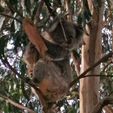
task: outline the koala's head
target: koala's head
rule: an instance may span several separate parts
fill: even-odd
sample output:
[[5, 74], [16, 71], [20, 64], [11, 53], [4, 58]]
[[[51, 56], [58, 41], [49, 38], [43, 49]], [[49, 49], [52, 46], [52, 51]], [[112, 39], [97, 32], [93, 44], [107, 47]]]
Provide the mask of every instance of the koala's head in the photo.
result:
[[52, 25], [54, 26], [51, 26], [50, 31], [51, 36], [55, 42], [68, 49], [74, 49], [74, 48], [76, 49], [79, 45], [81, 41], [83, 33], [83, 29], [82, 27], [71, 22], [69, 22], [63, 19], [63, 20], [57, 22]]
[[66, 38], [65, 42], [63, 46], [67, 48], [68, 49], [77, 49], [78, 48], [80, 43], [82, 40], [83, 30], [82, 26], [69, 22], [65, 21], [63, 23], [62, 21], [63, 28], [64, 26], [64, 31]]

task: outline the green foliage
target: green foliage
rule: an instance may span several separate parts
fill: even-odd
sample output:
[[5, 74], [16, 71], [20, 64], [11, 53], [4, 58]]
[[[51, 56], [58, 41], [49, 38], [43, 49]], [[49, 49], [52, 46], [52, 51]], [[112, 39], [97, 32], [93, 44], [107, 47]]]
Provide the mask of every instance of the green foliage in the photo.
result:
[[[22, 4], [22, 0], [3, 0], [0, 5], [0, 104], [0, 110], [4, 112], [5, 113], [22, 113], [22, 110], [18, 109], [9, 103], [4, 99], [1, 97], [4, 96], [8, 97], [17, 103], [19, 103], [28, 107], [36, 112], [41, 111], [39, 100], [38, 100], [31, 94], [31, 90], [29, 86], [16, 75], [13, 71], [14, 70], [10, 70], [3, 60], [6, 58], [12, 67], [24, 77], [26, 77], [27, 73], [26, 72], [26, 67], [22, 60], [22, 56], [26, 46], [28, 42], [27, 36], [25, 34], [23, 29], [22, 22], [23, 18], [27, 16], [33, 20], [41, 30], [42, 30], [52, 22], [50, 11], [51, 10], [57, 15], [58, 15], [56, 9], [59, 7], [61, 11], [60, 13], [61, 15], [65, 15], [67, 13], [64, 7], [64, 5], [63, 1], [57, 0], [59, 1], [53, 0], [46, 0], [46, 1], [50, 7], [50, 10], [47, 8], [47, 4], [45, 4], [40, 8], [39, 8], [42, 3], [38, 0], [25, 0]], [[78, 1], [72, 0], [70, 2], [71, 11], [73, 20], [78, 22], [78, 23], [82, 25], [86, 25], [91, 19], [91, 12], [89, 9], [88, 5], [87, 0], [83, 0], [83, 6], [81, 5], [82, 3]], [[64, 107], [65, 108], [64, 113], [78, 113], [79, 111], [79, 83], [77, 83], [73, 86], [71, 94], [68, 95], [65, 100], [62, 100], [61, 104], [59, 104], [60, 107]], [[100, 93], [102, 98], [106, 95], [112, 95], [113, 90], [112, 85], [113, 87], [113, 79], [112, 77], [106, 78], [102, 78], [101, 76]], [[107, 53], [107, 52], [111, 51], [111, 43], [109, 43], [111, 38], [111, 34], [106, 34], [104, 31], [103, 36], [103, 40], [102, 45], [103, 49], [103, 53]], [[101, 72], [102, 75], [113, 75], [113, 63], [111, 63], [106, 69], [106, 70]], [[97, 0], [94, 0], [94, 2], [97, 7], [100, 6], [100, 2], [99, 4]], [[112, 26], [111, 22], [107, 22], [110, 24], [107, 26], [104, 27], [108, 29]], [[69, 100], [73, 100], [75, 104], [70, 104], [66, 101]], [[105, 18], [106, 18], [110, 15], [107, 13], [104, 14]], [[76, 72], [73, 72], [74, 78], [76, 78]], [[106, 7], [105, 11], [108, 12], [108, 7]], [[101, 69], [103, 70], [105, 66]], [[108, 63], [106, 60], [106, 64]], [[2, 5], [5, 4], [5, 6]], [[5, 15], [2, 14], [4, 13]], [[8, 16], [10, 15], [11, 17]], [[67, 97], [69, 96], [70, 98]]]

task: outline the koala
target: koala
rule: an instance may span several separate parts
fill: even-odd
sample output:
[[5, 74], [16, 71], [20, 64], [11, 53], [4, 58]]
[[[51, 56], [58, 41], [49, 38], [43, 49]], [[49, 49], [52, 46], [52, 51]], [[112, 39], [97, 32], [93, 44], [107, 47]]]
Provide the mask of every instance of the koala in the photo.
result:
[[47, 48], [46, 55], [48, 56], [53, 60], [48, 61], [48, 62], [41, 58], [38, 51], [34, 46], [34, 45], [30, 43], [26, 49], [24, 56], [25, 63], [28, 65], [26, 66], [32, 70], [32, 79], [37, 86], [38, 87], [39, 87], [45, 98], [47, 102], [55, 102], [59, 100], [65, 95], [66, 95], [69, 89], [69, 84], [71, 83], [72, 79], [71, 68], [69, 63], [70, 57], [70, 50], [75, 49], [78, 47], [82, 39], [83, 30], [82, 27], [67, 21], [63, 19], [64, 20], [59, 21], [59, 20], [54, 23], [50, 27], [46, 32], [48, 33], [49, 37], [49, 39], [45, 38], [47, 37], [47, 35], [43, 36], [45, 35], [36, 34], [39, 35], [40, 35], [48, 49]]

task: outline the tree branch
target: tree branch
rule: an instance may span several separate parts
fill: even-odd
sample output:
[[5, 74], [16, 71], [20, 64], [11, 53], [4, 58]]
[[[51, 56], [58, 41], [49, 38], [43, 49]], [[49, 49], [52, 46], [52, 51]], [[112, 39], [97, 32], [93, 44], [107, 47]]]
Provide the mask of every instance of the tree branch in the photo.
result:
[[44, 0], [41, 0], [40, 3], [39, 7], [38, 8], [36, 7], [38, 9], [35, 9], [36, 11], [35, 15], [33, 16], [35, 20], [37, 20], [38, 23], [40, 15], [44, 2]]
[[39, 88], [37, 88], [35, 84], [28, 78], [23, 77], [23, 76], [14, 69], [9, 63], [6, 58], [3, 59], [2, 57], [1, 59], [3, 63], [4, 65], [5, 63], [5, 67], [6, 66], [13, 72], [22, 80], [26, 83], [30, 85], [31, 87], [35, 89], [37, 94], [38, 94], [40, 101], [44, 109], [44, 111], [47, 107], [45, 99], [42, 93]]
[[55, 15], [55, 13], [51, 7], [51, 5], [49, 1], [48, 0], [44, 0], [45, 3], [50, 14], [54, 17]]
[[32, 110], [22, 105], [15, 102], [8, 97], [4, 96], [0, 94], [0, 97], [5, 100], [5, 101], [18, 108], [24, 110], [26, 110], [30, 113], [37, 113]]
[[16, 9], [11, 5], [13, 4], [9, 4], [11, 3], [6, 0], [5, 1], [5, 2], [12, 13], [13, 13], [17, 12], [16, 13], [23, 18], [23, 15]]
[[12, 16], [2, 13], [0, 13], [0, 15], [13, 19], [17, 21], [22, 24], [22, 23], [23, 22], [18, 19]]
[[109, 65], [113, 63], [111, 60], [104, 68], [102, 71], [103, 72], [106, 70]]
[[[78, 78], [74, 80], [70, 83], [70, 87], [72, 87], [75, 83], [77, 81], [82, 78], [84, 78], [86, 74], [97, 66], [102, 62], [106, 61], [109, 57], [112, 57], [113, 53], [113, 52], [109, 53], [108, 54], [104, 56], [98, 61], [93, 65], [90, 67], [85, 71], [78, 77], [76, 77]], [[89, 76], [89, 75], [88, 74], [88, 76]], [[93, 74], [93, 76], [94, 76], [94, 75]]]
[[75, 70], [77, 74], [78, 77], [80, 74], [80, 60], [81, 60], [79, 55], [78, 57], [78, 53], [76, 51], [72, 51], [71, 53], [71, 57], [72, 57], [75, 69]]

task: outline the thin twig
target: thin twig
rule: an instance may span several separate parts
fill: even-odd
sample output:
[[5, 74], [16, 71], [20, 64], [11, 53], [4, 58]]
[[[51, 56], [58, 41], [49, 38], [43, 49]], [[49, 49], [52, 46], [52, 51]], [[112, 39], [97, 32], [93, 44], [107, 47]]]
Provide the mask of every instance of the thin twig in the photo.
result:
[[37, 113], [27, 107], [24, 106], [15, 102], [8, 97], [4, 96], [0, 94], [0, 97], [5, 100], [5, 101], [18, 108], [24, 110], [26, 110], [30, 113]]
[[80, 79], [88, 77], [106, 77], [104, 78], [109, 77], [113, 77], [113, 75], [86, 75], [84, 76], [78, 79]]
[[72, 87], [76, 82], [77, 81], [82, 78], [84, 78], [86, 74], [97, 66], [102, 62], [103, 62], [109, 58], [110, 57], [112, 57], [113, 53], [112, 51], [111, 53], [109, 53], [103, 57], [93, 65], [90, 67], [80, 75], [77, 79], [73, 80], [70, 84], [70, 87]]
[[17, 21], [22, 24], [22, 23], [23, 22], [18, 19], [10, 15], [4, 14], [5, 13], [0, 13], [0, 15], [13, 19]]
[[61, 27], [64, 37], [64, 38], [67, 43], [67, 38], [65, 30], [60, 17], [59, 19], [58, 17]]
[[23, 15], [15, 8], [14, 8], [12, 4], [9, 4], [11, 3], [6, 0], [5, 1], [5, 2], [12, 13], [13, 13], [17, 12], [16, 13], [23, 18]]
[[48, 0], [44, 0], [45, 3], [49, 12], [51, 16], [55, 17], [55, 12], [51, 7], [50, 1], [49, 3]]
[[106, 70], [109, 65], [113, 63], [111, 60], [104, 68], [102, 71], [103, 72]]
[[35, 23], [39, 22], [39, 19], [40, 15], [44, 2], [44, 0], [41, 0], [40, 3], [40, 5], [38, 4], [39, 5], [38, 8], [36, 7], [38, 9], [34, 9], [36, 10], [36, 12], [33, 16], [33, 20], [34, 19], [38, 21]]

